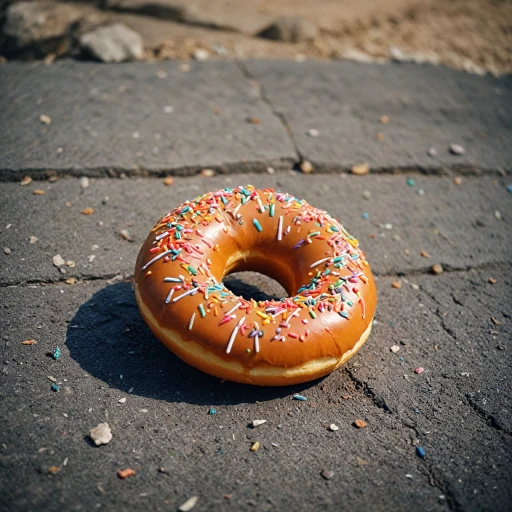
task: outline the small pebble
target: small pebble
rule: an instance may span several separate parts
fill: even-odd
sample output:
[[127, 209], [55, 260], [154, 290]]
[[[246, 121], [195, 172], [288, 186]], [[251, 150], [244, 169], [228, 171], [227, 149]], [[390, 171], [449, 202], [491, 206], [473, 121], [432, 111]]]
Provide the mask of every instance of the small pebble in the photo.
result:
[[332, 423], [334, 424], [329, 425], [329, 430], [332, 431], [338, 431], [339, 429], [339, 428], [336, 424]]
[[37, 344], [37, 341], [34, 339], [28, 339], [23, 341], [22, 340], [22, 345], [32, 345]]
[[330, 470], [326, 469], [323, 469], [320, 474], [324, 479], [329, 480], [333, 478], [334, 476], [334, 472]]
[[493, 277], [490, 277], [488, 281], [491, 284], [496, 284], [497, 280]]
[[462, 178], [458, 176], [453, 179], [453, 183], [456, 185], [460, 185], [462, 182]]
[[423, 249], [420, 253], [421, 256], [427, 259], [430, 259], [431, 257], [429, 253], [424, 250]]
[[319, 135], [319, 131], [316, 129], [309, 129], [307, 133], [310, 137], [318, 137]]
[[395, 353], [399, 352], [400, 348], [398, 345], [394, 345], [389, 349], [394, 353]]
[[367, 425], [367, 424], [364, 420], [358, 419], [356, 419], [353, 423], [357, 428], [361, 429], [366, 427]]
[[198, 497], [196, 496], [192, 496], [192, 497], [182, 504], [178, 509], [179, 512], [189, 512], [196, 505], [198, 501]]
[[205, 49], [199, 48], [195, 50], [193, 56], [195, 60], [199, 61], [203, 61], [208, 60], [209, 56], [209, 54]]
[[256, 125], [260, 124], [260, 119], [255, 117], [251, 117], [247, 118], [247, 121], [252, 124]]
[[418, 195], [423, 196], [425, 195], [425, 191], [422, 189], [420, 189], [417, 191]]
[[168, 106], [164, 106], [163, 111], [164, 113], [169, 114], [174, 112], [174, 107], [167, 105]]
[[494, 213], [496, 219], [499, 220], [503, 220], [503, 218], [501, 214], [502, 213], [498, 211], [497, 209]]
[[135, 472], [132, 468], [128, 468], [123, 470], [118, 470], [117, 474], [120, 479], [125, 479], [129, 477], [135, 476], [136, 473]]
[[201, 176], [207, 177], [211, 177], [215, 175], [215, 171], [211, 169], [203, 169], [201, 172]]
[[275, 173], [275, 169], [271, 167], [267, 167], [267, 169], [266, 170], [268, 174], [273, 174]]
[[107, 444], [111, 441], [112, 437], [111, 429], [107, 423], [101, 423], [94, 428], [90, 430], [89, 435], [92, 440], [96, 446]]
[[366, 220], [370, 217], [369, 216], [368, 212], [363, 212], [362, 217], [362, 218]]
[[23, 178], [20, 183], [21, 186], [25, 186], [29, 185], [32, 181], [32, 178], [29, 176], [27, 176]]
[[414, 179], [410, 178], [408, 178], [407, 181], [407, 185], [411, 187], [414, 187], [415, 183]]
[[425, 451], [423, 447], [419, 446], [416, 447], [416, 452], [417, 456], [423, 459], [425, 458]]
[[65, 265], [65, 261], [59, 253], [52, 258], [54, 266], [58, 267], [64, 265]]
[[435, 274], [440, 274], [443, 272], [443, 268], [441, 264], [434, 264], [432, 267], [432, 272]]
[[41, 189], [34, 189], [33, 192], [34, 195], [44, 195], [45, 193], [45, 191]]
[[432, 147], [430, 148], [429, 148], [427, 152], [428, 156], [429, 156], [433, 157], [437, 155], [437, 151], [436, 148]]
[[80, 178], [80, 185], [82, 189], [85, 189], [89, 187], [90, 182], [88, 177], [84, 176], [85, 177]]
[[171, 186], [174, 182], [174, 178], [170, 176], [167, 176], [163, 181], [165, 186]]
[[132, 242], [133, 242], [133, 240], [128, 230], [124, 229], [121, 229], [119, 233], [121, 237], [122, 238], [127, 241]]
[[51, 386], [51, 390], [55, 392], [56, 392], [60, 391], [60, 387], [55, 383], [52, 383]]
[[424, 370], [424, 368], [420, 367], [417, 368], [413, 371], [417, 374], [421, 374]]
[[364, 190], [363, 193], [363, 198], [367, 200], [369, 200], [371, 197], [371, 192], [368, 190]]
[[293, 397], [294, 400], [303, 401], [307, 401], [307, 398], [305, 396], [298, 394], [293, 395]]
[[48, 472], [53, 475], [56, 474], [61, 471], [61, 468], [56, 466], [51, 466], [48, 468]]
[[365, 163], [364, 163], [353, 166], [351, 169], [352, 174], [357, 175], [359, 176], [368, 174], [370, 169], [369, 164]]
[[51, 123], [51, 119], [48, 115], [44, 114], [41, 114], [39, 118], [40, 122], [43, 124], [49, 125]]
[[267, 420], [253, 420], [252, 423], [252, 427], [254, 428], [267, 422]]
[[383, 124], [388, 124], [389, 120], [389, 117], [386, 115], [382, 115], [380, 118], [380, 123]]
[[215, 415], [217, 412], [217, 410], [213, 408], [210, 408], [208, 412], [209, 415]]
[[10, 255], [11, 253], [11, 249], [7, 247], [5, 247], [4, 246], [3, 251], [6, 255]]
[[313, 166], [310, 161], [306, 160], [304, 160], [300, 163], [300, 167], [303, 173], [308, 174], [312, 173], [313, 171]]
[[118, 402], [122, 404], [125, 403], [126, 403], [127, 399], [128, 398], [124, 397], [118, 400]]
[[396, 281], [392, 283], [392, 287], [397, 289], [402, 287], [401, 282], [397, 281]]
[[260, 444], [258, 441], [256, 442], [251, 446], [250, 450], [254, 452], [255, 452], [260, 448]]
[[89, 207], [84, 209], [80, 212], [84, 215], [90, 215], [94, 214], [94, 209]]
[[29, 241], [30, 244], [35, 244], [38, 240], [38, 238], [34, 236], [30, 236]]
[[462, 146], [461, 145], [452, 143], [449, 147], [450, 152], [455, 155], [461, 155], [465, 154], [465, 148]]

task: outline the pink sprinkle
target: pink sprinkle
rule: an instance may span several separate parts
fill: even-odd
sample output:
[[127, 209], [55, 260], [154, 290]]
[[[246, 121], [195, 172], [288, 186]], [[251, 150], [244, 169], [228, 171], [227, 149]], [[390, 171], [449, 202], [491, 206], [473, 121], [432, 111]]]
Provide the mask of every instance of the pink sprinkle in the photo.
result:
[[419, 367], [414, 370], [416, 374], [421, 374], [424, 370], [424, 368], [420, 367]]

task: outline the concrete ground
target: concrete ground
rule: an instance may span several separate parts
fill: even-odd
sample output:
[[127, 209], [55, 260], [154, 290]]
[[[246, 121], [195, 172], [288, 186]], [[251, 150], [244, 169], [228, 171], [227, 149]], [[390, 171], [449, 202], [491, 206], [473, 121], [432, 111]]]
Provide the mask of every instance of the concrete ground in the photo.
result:
[[[199, 498], [194, 510], [509, 510], [512, 504], [511, 319], [511, 196], [510, 77], [496, 79], [425, 66], [257, 62], [193, 64], [187, 72], [178, 63], [105, 66], [64, 62], [48, 67], [14, 63], [0, 67], [0, 219], [0, 298], [1, 352], [0, 509], [12, 511], [69, 510], [175, 510], [193, 495]], [[138, 248], [157, 218], [184, 200], [209, 190], [246, 183], [286, 190], [333, 214], [359, 239], [377, 277], [379, 303], [373, 332], [361, 351], [342, 368], [321, 380], [288, 388], [264, 388], [221, 382], [184, 364], [154, 338], [140, 316], [129, 284]], [[254, 273], [240, 273], [225, 279], [234, 291], [257, 298], [284, 293], [274, 281]], [[114, 434], [109, 444], [95, 448], [88, 436], [89, 430], [105, 420]], [[307, 158], [316, 171], [308, 175], [291, 169]], [[345, 171], [367, 161], [371, 172], [361, 177]], [[136, 475], [121, 481], [116, 472], [131, 467]], [[463, 156], [449, 153], [452, 142], [465, 146]], [[56, 268], [52, 260], [58, 253], [68, 263]], [[172, 186], [163, 185], [164, 174], [176, 175]], [[304, 403], [291, 399], [296, 392], [308, 397]], [[199, 174], [206, 166], [217, 173], [210, 177]], [[268, 422], [255, 428], [248, 426], [255, 418]], [[433, 264], [443, 265], [442, 274], [432, 273]], [[366, 421], [365, 429], [353, 426], [357, 419]], [[249, 451], [255, 440], [262, 445], [257, 452]], [[35, 179], [21, 187], [25, 175]], [[58, 345], [62, 357], [51, 357]]]

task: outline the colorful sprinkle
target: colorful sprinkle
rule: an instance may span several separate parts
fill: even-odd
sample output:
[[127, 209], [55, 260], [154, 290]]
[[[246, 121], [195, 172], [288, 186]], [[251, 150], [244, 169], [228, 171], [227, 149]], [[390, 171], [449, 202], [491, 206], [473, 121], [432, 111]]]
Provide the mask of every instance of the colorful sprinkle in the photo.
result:
[[256, 228], [258, 232], [262, 232], [262, 228], [260, 224], [257, 219], [253, 219], [253, 223]]

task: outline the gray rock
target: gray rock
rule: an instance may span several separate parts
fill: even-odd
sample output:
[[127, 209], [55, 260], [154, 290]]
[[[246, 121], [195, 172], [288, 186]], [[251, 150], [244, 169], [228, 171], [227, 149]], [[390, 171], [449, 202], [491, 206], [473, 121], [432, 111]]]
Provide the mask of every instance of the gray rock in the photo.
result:
[[9, 43], [8, 52], [14, 54], [31, 47], [37, 57], [49, 51], [53, 51], [67, 39], [70, 25], [80, 18], [81, 12], [72, 5], [65, 5], [52, 2], [17, 2], [10, 5], [6, 12], [4, 31]]
[[314, 39], [318, 32], [316, 25], [308, 20], [300, 17], [288, 16], [284, 16], [279, 18], [271, 25], [258, 34], [263, 38], [286, 42], [296, 43], [308, 41]]
[[118, 23], [113, 25], [101, 27], [80, 36], [80, 45], [83, 51], [91, 55], [102, 62], [121, 62], [139, 59], [143, 56], [143, 41], [141, 36], [136, 32], [122, 24]]

